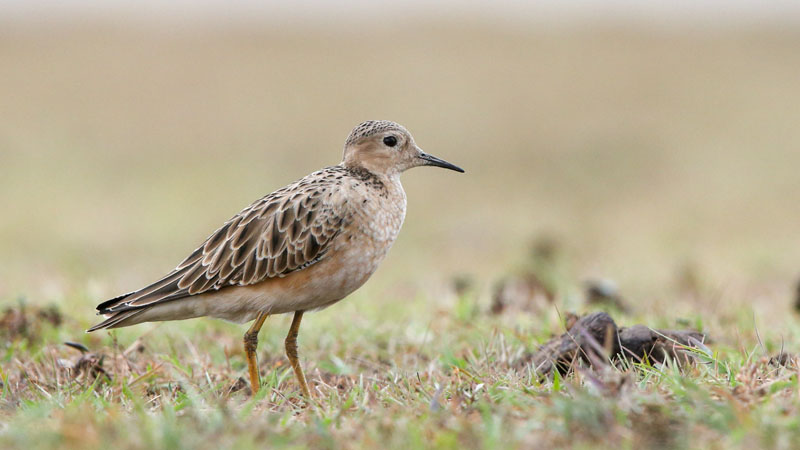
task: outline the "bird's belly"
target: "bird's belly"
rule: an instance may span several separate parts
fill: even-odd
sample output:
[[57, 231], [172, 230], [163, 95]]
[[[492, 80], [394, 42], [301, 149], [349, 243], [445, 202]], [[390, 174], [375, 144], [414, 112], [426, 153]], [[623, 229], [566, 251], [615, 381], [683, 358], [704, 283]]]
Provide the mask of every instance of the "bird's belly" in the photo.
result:
[[[308, 310], [326, 307], [342, 299], [359, 288], [370, 278], [386, 255], [391, 244], [383, 245], [376, 245], [371, 239], [355, 236], [343, 240], [323, 261], [307, 269], [308, 273], [297, 272], [297, 288], [286, 294], [298, 297], [299, 306], [292, 310], [301, 309]], [[290, 301], [286, 303], [295, 303]]]

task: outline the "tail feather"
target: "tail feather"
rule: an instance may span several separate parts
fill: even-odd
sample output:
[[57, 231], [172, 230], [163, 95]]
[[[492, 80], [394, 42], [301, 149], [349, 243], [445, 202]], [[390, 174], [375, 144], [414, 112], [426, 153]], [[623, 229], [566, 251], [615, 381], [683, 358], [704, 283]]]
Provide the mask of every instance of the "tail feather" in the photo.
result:
[[139, 309], [135, 310], [128, 310], [115, 313], [102, 322], [93, 326], [86, 331], [91, 332], [102, 329], [108, 329], [121, 327], [129, 325], [133, 325], [133, 323], [125, 323], [143, 313], [146, 309]]
[[134, 291], [127, 293], [103, 302], [97, 305], [96, 309], [102, 313], [106, 311], [110, 307], [118, 303], [122, 300], [136, 293], [138, 291]]

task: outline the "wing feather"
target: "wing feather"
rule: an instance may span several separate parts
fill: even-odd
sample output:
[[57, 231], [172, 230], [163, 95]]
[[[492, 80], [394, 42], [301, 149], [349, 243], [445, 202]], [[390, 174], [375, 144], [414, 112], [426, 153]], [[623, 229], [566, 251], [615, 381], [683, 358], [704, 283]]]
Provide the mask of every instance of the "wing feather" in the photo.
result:
[[232, 286], [251, 285], [309, 267], [322, 259], [348, 217], [346, 209], [333, 203], [334, 193], [341, 185], [339, 173], [325, 174], [325, 170], [336, 172], [338, 168], [334, 167], [312, 174], [299, 182], [277, 191], [255, 202], [225, 223], [165, 277], [140, 290], [98, 305], [98, 310], [105, 314], [140, 308], [166, 301], [170, 301]]

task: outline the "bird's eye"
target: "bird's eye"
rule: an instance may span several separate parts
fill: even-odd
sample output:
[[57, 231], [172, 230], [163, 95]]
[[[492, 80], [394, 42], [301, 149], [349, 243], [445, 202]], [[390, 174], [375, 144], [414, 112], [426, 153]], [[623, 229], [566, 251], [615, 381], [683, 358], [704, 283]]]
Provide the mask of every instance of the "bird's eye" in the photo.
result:
[[386, 146], [390, 147], [394, 147], [397, 143], [397, 138], [394, 136], [388, 136], [384, 137], [383, 142]]

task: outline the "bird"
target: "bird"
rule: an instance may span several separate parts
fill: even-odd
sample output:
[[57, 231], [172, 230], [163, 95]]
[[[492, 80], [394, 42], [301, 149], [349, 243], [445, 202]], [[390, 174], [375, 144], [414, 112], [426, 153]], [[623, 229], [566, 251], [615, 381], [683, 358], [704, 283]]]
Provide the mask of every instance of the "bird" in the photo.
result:
[[420, 166], [434, 166], [464, 173], [460, 167], [424, 152], [405, 127], [388, 120], [371, 120], [358, 124], [345, 140], [342, 162], [314, 172], [257, 200], [227, 221], [169, 273], [147, 286], [100, 303], [96, 309], [106, 319], [86, 331], [125, 327], [146, 322], [178, 320], [208, 316], [238, 323], [253, 322], [242, 338], [252, 393], [257, 395], [260, 385], [257, 357], [258, 334], [268, 316], [294, 313], [285, 342], [285, 351], [303, 396], [308, 400], [312, 398], [298, 357], [297, 338], [304, 312], [325, 308], [343, 299], [364, 284], [376, 270], [395, 241], [405, 218], [407, 201], [400, 179], [401, 172]]

